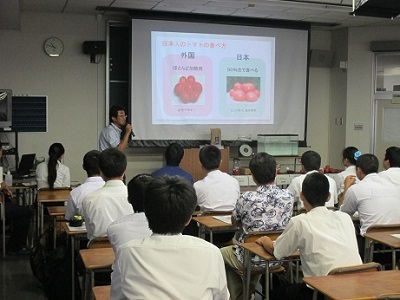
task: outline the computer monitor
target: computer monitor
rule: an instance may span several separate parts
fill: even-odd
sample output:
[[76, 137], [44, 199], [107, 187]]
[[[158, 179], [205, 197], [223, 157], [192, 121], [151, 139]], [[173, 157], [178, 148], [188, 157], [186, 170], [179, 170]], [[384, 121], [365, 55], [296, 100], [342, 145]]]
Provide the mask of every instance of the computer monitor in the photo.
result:
[[9, 128], [11, 127], [12, 123], [12, 90], [8, 89], [0, 89], [0, 129]]

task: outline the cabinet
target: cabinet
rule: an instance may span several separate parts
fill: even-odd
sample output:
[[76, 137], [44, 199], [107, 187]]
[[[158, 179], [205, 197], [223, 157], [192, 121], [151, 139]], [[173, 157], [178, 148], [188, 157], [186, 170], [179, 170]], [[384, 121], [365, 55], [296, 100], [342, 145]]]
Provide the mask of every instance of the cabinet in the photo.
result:
[[[180, 164], [180, 167], [190, 173], [193, 177], [195, 181], [205, 178], [206, 173], [203, 169], [199, 160], [199, 156], [200, 148], [191, 148], [189, 149], [184, 149], [184, 156]], [[229, 173], [229, 162], [230, 158], [229, 153], [229, 146], [228, 148], [220, 149], [221, 153], [222, 160], [219, 169], [223, 172]]]

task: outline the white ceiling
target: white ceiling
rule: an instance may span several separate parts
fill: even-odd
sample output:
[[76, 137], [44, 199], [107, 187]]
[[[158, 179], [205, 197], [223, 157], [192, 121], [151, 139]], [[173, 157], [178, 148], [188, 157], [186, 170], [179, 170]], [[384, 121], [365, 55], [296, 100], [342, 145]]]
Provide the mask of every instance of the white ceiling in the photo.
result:
[[198, 14], [207, 14], [244, 17], [311, 22], [314, 27], [320, 27], [326, 29], [337, 29], [347, 27], [373, 25], [371, 24], [387, 25], [400, 24], [399, 16], [392, 20], [380, 18], [356, 16], [351, 16], [353, 0], [210, 0], [95, 0], [0, 0], [0, 29], [13, 29], [19, 25], [19, 12], [52, 12], [70, 14], [87, 14], [91, 15], [102, 14], [113, 14], [117, 12], [95, 10], [99, 7], [106, 7], [112, 9], [137, 9], [174, 12], [180, 12]]

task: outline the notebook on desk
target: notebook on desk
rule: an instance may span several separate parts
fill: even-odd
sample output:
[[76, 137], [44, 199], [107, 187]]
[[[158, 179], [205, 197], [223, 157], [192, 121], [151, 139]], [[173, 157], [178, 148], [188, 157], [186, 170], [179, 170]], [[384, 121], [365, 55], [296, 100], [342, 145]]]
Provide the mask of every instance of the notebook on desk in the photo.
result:
[[25, 154], [23, 155], [22, 155], [20, 163], [19, 162], [18, 168], [15, 172], [11, 172], [12, 176], [13, 174], [13, 179], [24, 178], [28, 177], [32, 174], [31, 170], [32, 170], [34, 166], [35, 154]]

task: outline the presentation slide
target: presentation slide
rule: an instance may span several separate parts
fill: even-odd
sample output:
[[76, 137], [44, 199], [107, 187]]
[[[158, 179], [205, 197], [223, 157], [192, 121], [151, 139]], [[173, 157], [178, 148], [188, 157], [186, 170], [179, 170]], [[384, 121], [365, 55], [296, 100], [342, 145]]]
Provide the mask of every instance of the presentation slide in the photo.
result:
[[220, 128], [222, 140], [257, 139], [257, 134], [297, 134], [300, 140], [304, 140], [306, 131], [308, 39], [309, 31], [305, 29], [261, 27], [143, 19], [132, 19], [131, 94], [131, 110], [130, 119], [135, 129], [135, 140], [210, 140], [211, 128]]
[[153, 124], [174, 124], [178, 125], [191, 124], [273, 124], [275, 57], [274, 37], [231, 36], [227, 35], [183, 33], [153, 31], [151, 40], [152, 62], [152, 116]]

